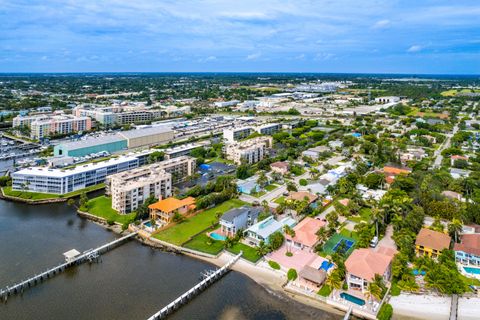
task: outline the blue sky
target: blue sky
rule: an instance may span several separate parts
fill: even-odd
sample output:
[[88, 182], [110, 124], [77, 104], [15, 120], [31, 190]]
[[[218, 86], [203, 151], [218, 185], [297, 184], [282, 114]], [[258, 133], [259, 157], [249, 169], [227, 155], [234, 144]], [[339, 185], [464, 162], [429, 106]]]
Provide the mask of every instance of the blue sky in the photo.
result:
[[41, 1], [11, 0], [0, 0], [0, 72], [130, 72], [139, 71], [154, 72], [183, 71], [304, 72], [347, 72], [480, 74], [480, 1], [445, 0], [320, 0], [316, 1], [288, 0], [193, 1], [187, 0], [154, 1], [150, 0], [45, 0]]

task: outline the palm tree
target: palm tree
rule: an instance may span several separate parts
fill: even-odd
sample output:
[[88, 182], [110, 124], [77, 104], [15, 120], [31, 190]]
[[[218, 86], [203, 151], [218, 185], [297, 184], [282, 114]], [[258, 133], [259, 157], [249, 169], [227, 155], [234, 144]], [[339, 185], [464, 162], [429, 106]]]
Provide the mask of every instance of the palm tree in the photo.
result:
[[328, 236], [328, 232], [326, 228], [323, 226], [317, 230], [316, 234], [319, 242], [322, 244], [324, 243]]
[[368, 283], [368, 290], [372, 296], [378, 300], [381, 300], [382, 296], [382, 289], [375, 281]]
[[255, 249], [256, 253], [260, 256], [263, 256], [269, 252], [269, 248], [268, 245], [266, 245], [264, 241], [261, 241], [257, 247]]
[[450, 235], [454, 235], [453, 236], [456, 244], [458, 241], [458, 234], [462, 231], [462, 227], [463, 227], [462, 223], [459, 219], [455, 218], [454, 218], [451, 223], [448, 224], [448, 230]]
[[268, 183], [268, 179], [265, 174], [265, 172], [261, 171], [259, 174], [259, 175], [256, 182], [257, 182], [260, 187], [262, 188]]
[[327, 278], [325, 283], [331, 288], [334, 289], [340, 289], [342, 286], [342, 281], [338, 272], [333, 271], [330, 276]]
[[[284, 229], [285, 234], [289, 235], [292, 239], [292, 246], [293, 244], [293, 239], [295, 236], [295, 231], [290, 227], [291, 226], [285, 225], [283, 229]], [[287, 252], [290, 252], [289, 248], [291, 247], [287, 245]]]

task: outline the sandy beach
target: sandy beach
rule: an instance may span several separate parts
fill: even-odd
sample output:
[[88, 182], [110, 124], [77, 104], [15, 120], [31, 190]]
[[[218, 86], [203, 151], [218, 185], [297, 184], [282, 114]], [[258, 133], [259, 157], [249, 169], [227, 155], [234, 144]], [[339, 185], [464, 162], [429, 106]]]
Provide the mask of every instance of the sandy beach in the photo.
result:
[[[268, 265], [262, 266], [262, 263], [255, 265], [240, 259], [238, 262], [233, 265], [232, 270], [243, 273], [259, 284], [263, 286], [268, 292], [281, 298], [289, 298], [306, 305], [314, 307], [335, 314], [344, 316], [344, 312], [336, 309], [331, 306], [319, 301], [303, 296], [284, 291], [283, 286], [287, 280], [285, 274], [282, 272], [271, 269]], [[209, 262], [220, 267], [224, 265], [227, 261], [231, 259], [232, 255], [223, 252], [218, 258], [211, 258], [185, 253], [183, 253], [194, 258]]]
[[451, 299], [450, 297], [431, 296], [424, 295], [403, 294], [391, 298], [390, 301], [394, 311], [394, 319], [417, 319], [440, 320], [448, 320], [450, 315]]

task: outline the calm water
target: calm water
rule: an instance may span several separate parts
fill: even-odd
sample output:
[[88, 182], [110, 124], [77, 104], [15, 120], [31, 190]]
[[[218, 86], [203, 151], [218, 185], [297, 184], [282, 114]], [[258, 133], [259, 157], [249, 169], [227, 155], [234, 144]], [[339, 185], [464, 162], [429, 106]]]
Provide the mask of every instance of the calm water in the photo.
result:
[[[142, 245], [134, 240], [102, 256], [101, 264], [83, 264], [53, 278], [27, 291], [22, 295], [10, 297], [7, 304], [0, 304], [0, 319], [144, 319], [153, 314], [197, 282], [201, 271], [212, 267], [206, 263], [187, 257], [165, 253]], [[116, 235], [86, 220], [77, 217], [73, 209], [64, 204], [29, 206], [0, 200], [0, 286], [3, 287], [63, 261], [62, 253], [73, 248], [82, 251], [115, 239]], [[222, 279], [171, 316], [172, 319], [340, 319], [341, 317], [299, 304], [271, 294], [248, 278], [237, 272], [231, 272]]]

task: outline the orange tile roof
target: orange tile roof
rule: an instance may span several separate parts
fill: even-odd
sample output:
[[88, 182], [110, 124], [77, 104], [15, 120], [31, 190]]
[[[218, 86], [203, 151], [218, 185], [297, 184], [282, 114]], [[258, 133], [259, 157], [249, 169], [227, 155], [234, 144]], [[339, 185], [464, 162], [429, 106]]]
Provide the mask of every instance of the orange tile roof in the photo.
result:
[[455, 251], [462, 251], [471, 254], [475, 255], [480, 256], [480, 234], [466, 234], [461, 237], [461, 243], [455, 243], [454, 248]]
[[149, 205], [149, 208], [159, 210], [163, 212], [171, 212], [183, 207], [193, 205], [195, 202], [195, 198], [192, 197], [188, 197], [184, 199], [180, 200], [173, 197], [170, 197], [163, 200], [161, 200], [153, 204]]
[[405, 174], [409, 174], [412, 170], [409, 168], [401, 168], [390, 166], [384, 166], [384, 170], [383, 168], [384, 173], [392, 175]]
[[[321, 227], [326, 225], [326, 222], [316, 219], [309, 217], [307, 217], [298, 224], [292, 229], [295, 231], [295, 236], [293, 240], [306, 246], [311, 247], [319, 240], [315, 234]], [[285, 235], [286, 239], [292, 240], [291, 236]]]
[[450, 236], [443, 233], [424, 228], [422, 228], [419, 233], [416, 239], [416, 245], [422, 246], [428, 248], [434, 249], [440, 251], [444, 249], [448, 249], [450, 245], [451, 240]]
[[381, 252], [376, 252], [371, 249], [363, 249], [355, 249], [345, 262], [347, 272], [356, 276], [370, 281], [374, 279], [375, 274], [382, 275], [386, 272], [393, 258], [392, 255]]

